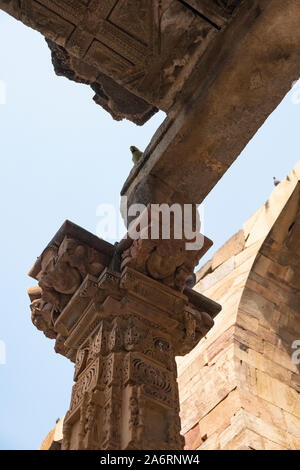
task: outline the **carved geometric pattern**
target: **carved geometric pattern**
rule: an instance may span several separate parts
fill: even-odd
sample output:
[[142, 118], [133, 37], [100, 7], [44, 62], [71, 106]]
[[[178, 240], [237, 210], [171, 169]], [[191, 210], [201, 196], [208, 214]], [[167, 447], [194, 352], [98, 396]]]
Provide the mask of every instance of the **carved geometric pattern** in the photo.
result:
[[95, 100], [111, 113], [115, 119], [128, 118], [141, 125], [159, 108], [168, 111], [182, 87], [182, 82], [189, 76], [195, 64], [202, 55], [209, 42], [228, 21], [241, 0], [139, 0], [137, 5], [136, 0], [28, 0], [20, 2], [13, 0], [0, 0], [0, 7], [33, 28], [45, 35], [52, 52], [52, 59], [56, 72], [78, 82], [89, 83], [96, 92]]
[[[198, 306], [190, 302], [186, 295], [128, 266], [122, 268], [117, 272], [110, 270], [115, 254], [112, 246], [69, 222], [62, 227], [38, 259], [30, 274], [39, 280], [39, 286], [30, 290], [33, 323], [49, 337], [56, 337], [55, 351], [75, 361], [74, 382], [70, 405], [64, 421], [62, 449], [83, 449], [183, 449], [183, 439], [180, 432], [179, 403], [175, 355], [183, 355], [192, 350], [213, 324], [212, 318], [205, 311], [208, 299], [202, 304], [196, 293]], [[62, 302], [61, 295], [65, 295], [62, 310], [55, 310], [48, 297], [58, 306]], [[141, 251], [136, 255], [141, 262]], [[176, 263], [171, 269], [176, 272]], [[134, 261], [134, 252], [130, 259]]]

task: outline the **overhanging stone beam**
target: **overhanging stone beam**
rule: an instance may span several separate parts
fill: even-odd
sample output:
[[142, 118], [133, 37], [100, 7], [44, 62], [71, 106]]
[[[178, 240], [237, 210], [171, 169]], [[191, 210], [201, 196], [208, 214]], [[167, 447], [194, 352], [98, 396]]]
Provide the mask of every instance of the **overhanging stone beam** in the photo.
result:
[[183, 449], [184, 440], [180, 433], [179, 402], [175, 356], [190, 352], [213, 325], [213, 318], [221, 309], [218, 304], [186, 287], [186, 282], [200, 258], [211, 245], [211, 241], [205, 238], [203, 246], [195, 251], [184, 251], [185, 239], [131, 239], [127, 237], [114, 247], [70, 222], [66, 222], [40, 256], [29, 274], [39, 281], [39, 286], [29, 289], [33, 324], [48, 337], [56, 339], [55, 350], [75, 363], [74, 382], [70, 406], [64, 420], [62, 449], [68, 450], [89, 449]]
[[52, 58], [56, 73], [82, 83], [90, 84], [95, 92], [95, 101], [111, 113], [114, 119], [127, 118], [138, 124], [142, 124], [149, 119], [158, 108], [168, 112], [174, 104], [196, 64], [204, 54], [207, 48], [230, 24], [232, 17], [238, 14], [238, 8], [243, 0], [56, 0], [0, 0], [0, 8], [44, 35], [52, 52]]
[[284, 2], [280, 0], [259, 0], [244, 3], [228, 28], [212, 42], [183, 89], [182, 95], [154, 136], [138, 165], [134, 167], [123, 188], [122, 194], [128, 196], [128, 204], [137, 203], [201, 203], [207, 195], [239, 155], [249, 141], [290, 89], [293, 83], [300, 75], [300, 28], [300, 2], [296, 0], [288, 0]]
[[153, 138], [142, 159], [132, 172], [124, 186], [122, 194], [127, 195], [129, 203], [170, 202], [188, 203], [193, 202], [201, 203], [291, 87], [300, 74], [299, 30], [300, 4], [298, 0], [218, 0], [142, 0], [137, 3], [133, 0], [57, 0], [53, 1], [45, 0], [0, 0], [0, 8], [44, 34], [52, 51], [52, 58], [57, 73], [77, 81], [90, 84], [96, 92], [95, 99], [117, 119], [128, 118], [139, 124], [143, 123], [159, 108], [167, 111], [168, 117]]

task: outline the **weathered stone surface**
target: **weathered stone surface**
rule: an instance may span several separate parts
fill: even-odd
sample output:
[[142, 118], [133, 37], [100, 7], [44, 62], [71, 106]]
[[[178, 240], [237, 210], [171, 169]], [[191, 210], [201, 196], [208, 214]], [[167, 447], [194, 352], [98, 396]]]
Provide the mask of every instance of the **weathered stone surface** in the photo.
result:
[[155, 212], [152, 207], [147, 207], [146, 212], [148, 216], [149, 220], [142, 230], [148, 232], [148, 237], [143, 239], [134, 240], [126, 250], [122, 253], [122, 268], [128, 266], [148, 275], [152, 278], [160, 281], [164, 284], [177, 290], [183, 291], [188, 278], [193, 272], [200, 259], [213, 244], [208, 238], [204, 237], [200, 244], [202, 246], [195, 250], [186, 250], [185, 246], [187, 242], [186, 238], [178, 239], [155, 239], [154, 234], [151, 233], [151, 223], [150, 219]]
[[234, 257], [232, 256], [231, 258], [226, 261], [223, 265], [219, 266], [216, 270], [209, 273], [204, 278], [200, 279], [198, 286], [200, 292], [201, 291], [208, 290], [210, 287], [215, 285], [218, 281], [223, 280], [223, 278], [231, 272], [233, 271], [234, 267]]
[[234, 235], [213, 255], [212, 262], [212, 269], [213, 271], [219, 266], [233, 256], [243, 251], [245, 244], [245, 239], [243, 230], [240, 230]]
[[75, 57], [70, 55], [67, 50], [49, 39], [47, 39], [47, 43], [51, 51], [52, 61], [56, 74], [67, 78], [78, 83], [90, 85], [95, 93], [94, 100], [97, 104], [102, 106], [105, 110], [109, 112], [113, 118], [118, 121], [126, 118], [138, 125], [142, 125], [156, 113], [158, 109], [120, 85], [111, 78], [98, 70], [95, 66], [87, 64], [83, 65], [82, 61]]
[[[52, 337], [56, 338], [55, 351], [75, 361], [74, 382], [70, 406], [63, 420], [63, 438], [60, 444], [51, 433], [44, 444], [45, 448], [57, 448], [61, 445], [62, 450], [107, 449], [183, 449], [184, 440], [180, 433], [181, 428], [175, 355], [185, 355], [193, 349], [213, 325], [213, 317], [220, 309], [219, 305], [185, 287], [186, 282], [199, 258], [212, 243], [207, 238], [203, 247], [193, 251], [184, 249], [185, 240], [163, 239], [161, 235], [157, 240], [143, 239], [141, 222], [137, 220], [140, 226], [140, 238], [132, 239], [128, 235], [114, 247], [70, 222], [66, 222], [39, 257], [30, 273], [39, 283], [39, 288], [33, 288], [29, 290], [34, 324], [48, 336], [51, 330]], [[165, 259], [165, 254], [172, 254], [171, 259]]]
[[[189, 430], [195, 423], [199, 422], [201, 418], [220, 403], [230, 392], [236, 388], [235, 373], [231, 361], [224, 361], [219, 359], [215, 366], [208, 367], [199, 372], [188, 381], [188, 389], [183, 393], [181, 378], [179, 377], [179, 389], [181, 404], [181, 413], [182, 429], [183, 433]], [[226, 352], [226, 355], [231, 353]]]
[[213, 449], [215, 450], [219, 450], [220, 448], [219, 436], [217, 432], [203, 442], [197, 449], [198, 450], [209, 450]]
[[194, 450], [195, 449], [197, 448], [202, 441], [200, 434], [199, 427], [197, 424], [196, 426], [189, 431], [185, 436], [185, 448]]
[[211, 270], [212, 260], [208, 260], [196, 273], [196, 283], [197, 283], [205, 276], [209, 273], [210, 273], [212, 269]]
[[246, 245], [240, 253], [232, 257], [234, 262], [231, 270], [227, 269], [228, 260], [203, 276], [195, 287], [222, 304], [222, 312], [216, 317], [214, 326], [192, 352], [178, 362], [182, 425], [184, 433], [189, 433], [191, 428], [199, 430], [194, 439], [187, 439], [187, 448], [192, 448], [199, 443], [198, 449], [300, 449], [299, 433], [300, 407], [299, 388], [300, 384], [299, 365], [292, 361], [292, 343], [300, 335], [299, 309], [298, 305], [299, 299], [297, 242], [292, 241], [292, 232], [297, 225], [300, 206], [299, 193], [300, 167], [298, 163], [295, 168], [281, 184], [275, 188], [268, 201], [244, 226], [247, 239]]
[[22, 2], [18, 3], [13, 0], [1, 0], [0, 7], [27, 25], [41, 32], [46, 38], [52, 52], [52, 58], [56, 72], [78, 82], [90, 84], [95, 92], [95, 101], [109, 111], [116, 120], [127, 118], [138, 124], [142, 124], [149, 119], [158, 108], [168, 111], [172, 106], [196, 64], [212, 41], [227, 28], [241, 1], [224, 2], [201, 0], [171, 0], [159, 1], [139, 0], [138, 9], [135, 0], [108, 0], [84, 2], [78, 0], [51, 2], [49, 0], [31, 1], [30, 6]]
[[229, 393], [216, 407], [201, 420], [199, 424], [200, 432], [201, 436], [210, 436], [217, 432], [219, 434], [230, 425], [230, 420], [233, 415], [241, 408], [241, 401], [239, 395], [239, 391], [235, 389]]

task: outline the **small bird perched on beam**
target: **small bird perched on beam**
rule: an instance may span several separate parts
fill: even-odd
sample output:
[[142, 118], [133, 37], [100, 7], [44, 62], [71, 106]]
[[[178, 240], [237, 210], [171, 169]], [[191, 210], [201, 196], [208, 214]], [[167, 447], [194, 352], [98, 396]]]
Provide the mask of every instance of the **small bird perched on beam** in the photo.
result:
[[278, 186], [276, 185], [280, 184], [280, 181], [274, 176], [273, 178], [274, 186]]
[[130, 150], [132, 153], [132, 160], [134, 164], [137, 164], [141, 158], [143, 154], [136, 146], [132, 146], [131, 145]]

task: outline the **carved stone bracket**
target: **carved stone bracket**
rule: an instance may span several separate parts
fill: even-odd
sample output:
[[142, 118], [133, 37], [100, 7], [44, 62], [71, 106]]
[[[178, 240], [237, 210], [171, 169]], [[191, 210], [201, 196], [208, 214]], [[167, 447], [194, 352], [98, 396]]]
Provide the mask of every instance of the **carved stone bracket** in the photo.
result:
[[[75, 361], [74, 382], [70, 406], [64, 421], [63, 449], [182, 449], [184, 444], [180, 431], [179, 406], [175, 356], [185, 354], [192, 349], [213, 325], [213, 316], [221, 308], [211, 301], [176, 285], [149, 275], [149, 257], [145, 256], [146, 263], [141, 263], [144, 247], [136, 246], [129, 240], [130, 247], [125, 250], [125, 241], [115, 248], [71, 223], [67, 222], [50, 243], [36, 263], [31, 273], [39, 282], [39, 287], [30, 289], [33, 323], [49, 337], [56, 338], [55, 351]], [[123, 250], [123, 260], [127, 261], [129, 252], [131, 262], [123, 262], [119, 271], [114, 270], [114, 249]], [[179, 265], [171, 262], [173, 280]], [[153, 248], [159, 250], [159, 239]], [[138, 272], [136, 267], [144, 266]], [[180, 266], [186, 261], [182, 258]]]
[[[212, 241], [199, 233], [200, 221], [196, 205], [190, 207], [190, 216], [192, 220], [189, 223], [191, 229], [190, 240], [185, 234], [186, 227], [184, 225], [184, 212], [185, 208], [178, 205], [174, 212], [179, 211], [179, 222], [177, 222], [173, 213], [165, 217], [159, 205], [148, 205], [139, 217], [135, 219], [129, 229], [129, 241], [127, 236], [121, 243], [124, 248], [122, 255], [122, 261], [121, 268], [130, 267], [150, 277], [159, 281], [175, 290], [183, 291], [189, 276], [191, 276], [200, 259], [212, 245]], [[197, 239], [197, 243], [193, 249], [189, 249], [189, 244]], [[130, 239], [135, 231], [134, 239]]]

